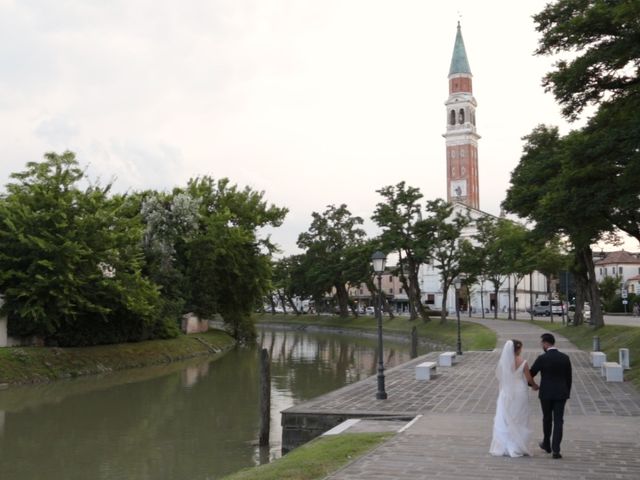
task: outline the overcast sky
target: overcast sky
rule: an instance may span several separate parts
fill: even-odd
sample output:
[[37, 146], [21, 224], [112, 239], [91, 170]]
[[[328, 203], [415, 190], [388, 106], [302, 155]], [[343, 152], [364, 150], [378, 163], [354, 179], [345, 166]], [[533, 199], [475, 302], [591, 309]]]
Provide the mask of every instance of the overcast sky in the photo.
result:
[[551, 94], [544, 93], [540, 80], [554, 60], [532, 56], [538, 39], [531, 16], [542, 9], [547, 0], [504, 0], [434, 2], [423, 0], [182, 0], [0, 0], [0, 184], [7, 184], [9, 173], [23, 170], [26, 161], [39, 161], [45, 151], [75, 151], [92, 178], [113, 179], [117, 191], [151, 188], [169, 190], [195, 176], [229, 177], [234, 183], [263, 191], [270, 202], [291, 209], [285, 224], [272, 235], [286, 253], [295, 253], [297, 235], [308, 228], [312, 211], [323, 211], [328, 204], [346, 203], [352, 212], [365, 218], [368, 232], [376, 232], [369, 219], [379, 199], [376, 189], [404, 180], [431, 199], [446, 196], [445, 146], [447, 75], [459, 19], [474, 80], [479, 140], [480, 208], [496, 215], [522, 151], [522, 137], [540, 123], [559, 125], [563, 133], [580, 125], [566, 125]]

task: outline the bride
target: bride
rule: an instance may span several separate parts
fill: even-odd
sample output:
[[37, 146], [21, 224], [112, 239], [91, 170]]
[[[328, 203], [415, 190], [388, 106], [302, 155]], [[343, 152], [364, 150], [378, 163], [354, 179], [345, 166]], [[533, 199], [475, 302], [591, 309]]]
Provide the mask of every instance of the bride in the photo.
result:
[[522, 342], [514, 339], [506, 342], [495, 372], [499, 382], [499, 391], [493, 428], [493, 436], [490, 449], [490, 455], [517, 457], [530, 454], [528, 445], [531, 434], [528, 424], [529, 418], [528, 385], [532, 386], [533, 390], [538, 390], [538, 386], [531, 376], [526, 360], [521, 358]]

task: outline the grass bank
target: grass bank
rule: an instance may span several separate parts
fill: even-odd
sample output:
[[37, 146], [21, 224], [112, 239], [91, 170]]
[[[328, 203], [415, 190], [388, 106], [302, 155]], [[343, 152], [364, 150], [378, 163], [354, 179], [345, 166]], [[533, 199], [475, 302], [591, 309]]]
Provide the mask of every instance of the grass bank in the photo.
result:
[[[457, 341], [457, 324], [455, 319], [449, 319], [443, 325], [437, 317], [426, 323], [421, 320], [409, 321], [407, 317], [398, 316], [393, 319], [383, 318], [383, 332], [409, 337], [412, 327], [416, 325], [419, 338], [450, 348], [455, 348]], [[259, 323], [277, 323], [323, 327], [330, 329], [348, 329], [358, 331], [368, 331], [373, 332], [377, 331], [377, 322], [374, 316], [364, 316], [344, 318], [336, 316], [328, 316], [281, 314], [265, 314], [256, 316]], [[497, 339], [495, 332], [488, 328], [475, 323], [461, 321], [461, 334], [463, 350], [483, 350], [495, 348]]]
[[618, 361], [618, 348], [629, 348], [631, 370], [625, 371], [624, 375], [625, 381], [630, 381], [638, 388], [640, 388], [640, 327], [628, 326], [609, 325], [595, 330], [590, 326], [586, 325], [574, 326], [563, 326], [560, 322], [555, 323], [536, 321], [537, 324], [546, 329], [564, 336], [583, 351], [591, 351], [593, 346], [593, 337], [597, 335], [600, 339], [601, 350], [606, 354], [609, 361]]
[[164, 364], [175, 361], [226, 350], [235, 345], [235, 341], [223, 331], [213, 330], [205, 333], [190, 335], [181, 335], [174, 339], [146, 341], [144, 342], [76, 348], [18, 347], [0, 348], [0, 384], [14, 384], [37, 383], [132, 368]]
[[222, 480], [310, 480], [321, 479], [374, 448], [392, 435], [391, 433], [344, 433], [339, 435], [326, 437], [320, 437], [296, 449], [272, 463], [247, 469], [226, 477]]

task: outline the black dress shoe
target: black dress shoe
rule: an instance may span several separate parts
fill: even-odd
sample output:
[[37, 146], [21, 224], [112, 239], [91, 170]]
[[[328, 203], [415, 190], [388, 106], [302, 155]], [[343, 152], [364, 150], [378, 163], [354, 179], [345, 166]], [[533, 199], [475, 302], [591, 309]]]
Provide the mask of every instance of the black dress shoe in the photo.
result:
[[554, 452], [552, 456], [554, 460], [555, 459], [561, 459], [562, 457], [562, 455], [558, 452]]
[[539, 442], [539, 447], [547, 453], [551, 453], [551, 448], [546, 446], [545, 446], [543, 442]]

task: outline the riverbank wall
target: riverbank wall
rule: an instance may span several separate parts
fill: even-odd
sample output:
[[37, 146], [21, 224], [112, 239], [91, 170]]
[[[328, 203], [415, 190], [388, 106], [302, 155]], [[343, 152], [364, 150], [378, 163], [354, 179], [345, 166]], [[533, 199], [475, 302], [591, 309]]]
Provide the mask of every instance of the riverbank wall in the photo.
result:
[[83, 376], [107, 373], [120, 370], [165, 364], [205, 355], [220, 355], [236, 346], [236, 341], [224, 331], [212, 330], [208, 332], [190, 335], [181, 335], [175, 339], [155, 340], [133, 343], [76, 348], [40, 347], [14, 347], [0, 348], [0, 386], [41, 383]]

